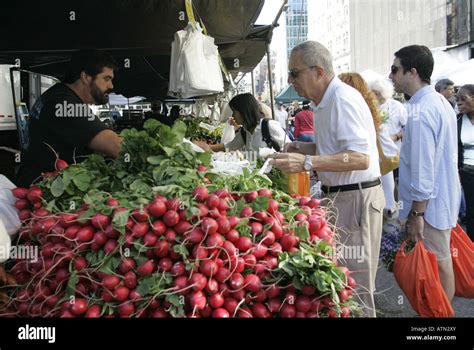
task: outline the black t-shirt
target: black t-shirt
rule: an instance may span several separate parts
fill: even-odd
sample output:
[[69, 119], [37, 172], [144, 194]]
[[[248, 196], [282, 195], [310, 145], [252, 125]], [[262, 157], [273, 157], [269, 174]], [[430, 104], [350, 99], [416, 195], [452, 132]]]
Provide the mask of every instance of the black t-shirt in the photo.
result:
[[36, 102], [31, 111], [30, 134], [30, 141], [28, 150], [22, 153], [20, 170], [16, 182], [17, 186], [27, 187], [44, 172], [54, 171], [56, 157], [51, 148], [55, 150], [60, 158], [71, 164], [83, 160], [84, 156], [92, 153], [88, 146], [91, 140], [100, 132], [107, 128], [74, 91], [64, 84], [57, 84], [45, 92]]

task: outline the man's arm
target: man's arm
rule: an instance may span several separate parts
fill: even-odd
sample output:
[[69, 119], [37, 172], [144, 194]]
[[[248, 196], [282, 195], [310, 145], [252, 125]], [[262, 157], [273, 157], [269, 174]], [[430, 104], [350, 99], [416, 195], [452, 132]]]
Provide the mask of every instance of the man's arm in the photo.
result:
[[[317, 171], [330, 172], [343, 172], [368, 169], [370, 164], [370, 156], [360, 153], [352, 151], [348, 151], [333, 155], [312, 156], [313, 169]], [[288, 173], [304, 172], [304, 165], [305, 155], [294, 153], [287, 153], [285, 154], [276, 154], [269, 156], [273, 159], [272, 164], [281, 170]]]
[[100, 132], [92, 139], [88, 146], [91, 149], [98, 153], [104, 154], [111, 157], [116, 158], [119, 156], [121, 149], [121, 144], [123, 140], [121, 137], [111, 130], [106, 129]]

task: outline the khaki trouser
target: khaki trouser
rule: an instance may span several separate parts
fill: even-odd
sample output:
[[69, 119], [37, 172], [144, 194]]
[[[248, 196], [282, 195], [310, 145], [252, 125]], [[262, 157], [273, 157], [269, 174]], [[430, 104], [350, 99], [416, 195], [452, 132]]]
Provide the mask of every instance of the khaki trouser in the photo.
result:
[[371, 188], [337, 193], [331, 193], [326, 197], [332, 201], [338, 221], [334, 223], [335, 217], [331, 218], [332, 223], [336, 225], [341, 245], [337, 247], [338, 251], [342, 256], [340, 263], [348, 267], [352, 272], [351, 276], [355, 279], [358, 285], [356, 289], [356, 300], [362, 305], [364, 317], [376, 317], [374, 301], [375, 282], [379, 258], [383, 221], [383, 210], [385, 206], [385, 201], [383, 189], [380, 185]]

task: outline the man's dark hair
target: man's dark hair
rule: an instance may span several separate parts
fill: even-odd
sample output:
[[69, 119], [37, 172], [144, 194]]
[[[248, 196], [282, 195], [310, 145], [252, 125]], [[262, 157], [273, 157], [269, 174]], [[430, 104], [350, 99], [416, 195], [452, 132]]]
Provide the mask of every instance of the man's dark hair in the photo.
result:
[[80, 78], [80, 75], [83, 71], [94, 77], [101, 72], [106, 67], [110, 68], [115, 71], [119, 68], [112, 56], [106, 52], [92, 49], [85, 49], [75, 52], [72, 56], [64, 80], [65, 83], [72, 84]]
[[452, 80], [448, 79], [442, 79], [438, 81], [435, 86], [435, 90], [440, 93], [441, 92], [445, 90], [450, 86], [454, 86], [454, 82]]
[[238, 111], [242, 116], [244, 120], [244, 126], [248, 131], [253, 132], [253, 131], [259, 123], [262, 116], [260, 109], [259, 103], [253, 95], [249, 93], [245, 93], [236, 96], [229, 102], [229, 106], [234, 110]]
[[434, 60], [431, 52], [428, 47], [420, 45], [410, 45], [412, 46], [407, 46], [401, 49], [395, 53], [395, 57], [399, 58], [402, 67], [405, 73], [413, 68], [417, 70], [419, 76], [422, 81], [428, 84], [431, 84], [431, 76], [433, 71], [434, 65]]
[[465, 84], [467, 85], [463, 85], [459, 90], [464, 90], [468, 92], [469, 92], [470, 95], [474, 96], [474, 84]]

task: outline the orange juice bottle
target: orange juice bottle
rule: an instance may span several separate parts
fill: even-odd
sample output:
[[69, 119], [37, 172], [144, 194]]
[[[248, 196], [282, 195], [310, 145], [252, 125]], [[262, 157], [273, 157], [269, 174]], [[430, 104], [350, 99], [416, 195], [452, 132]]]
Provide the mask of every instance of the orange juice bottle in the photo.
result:
[[310, 196], [310, 176], [309, 172], [302, 172], [298, 173], [288, 173], [288, 194], [298, 194], [304, 196]]

